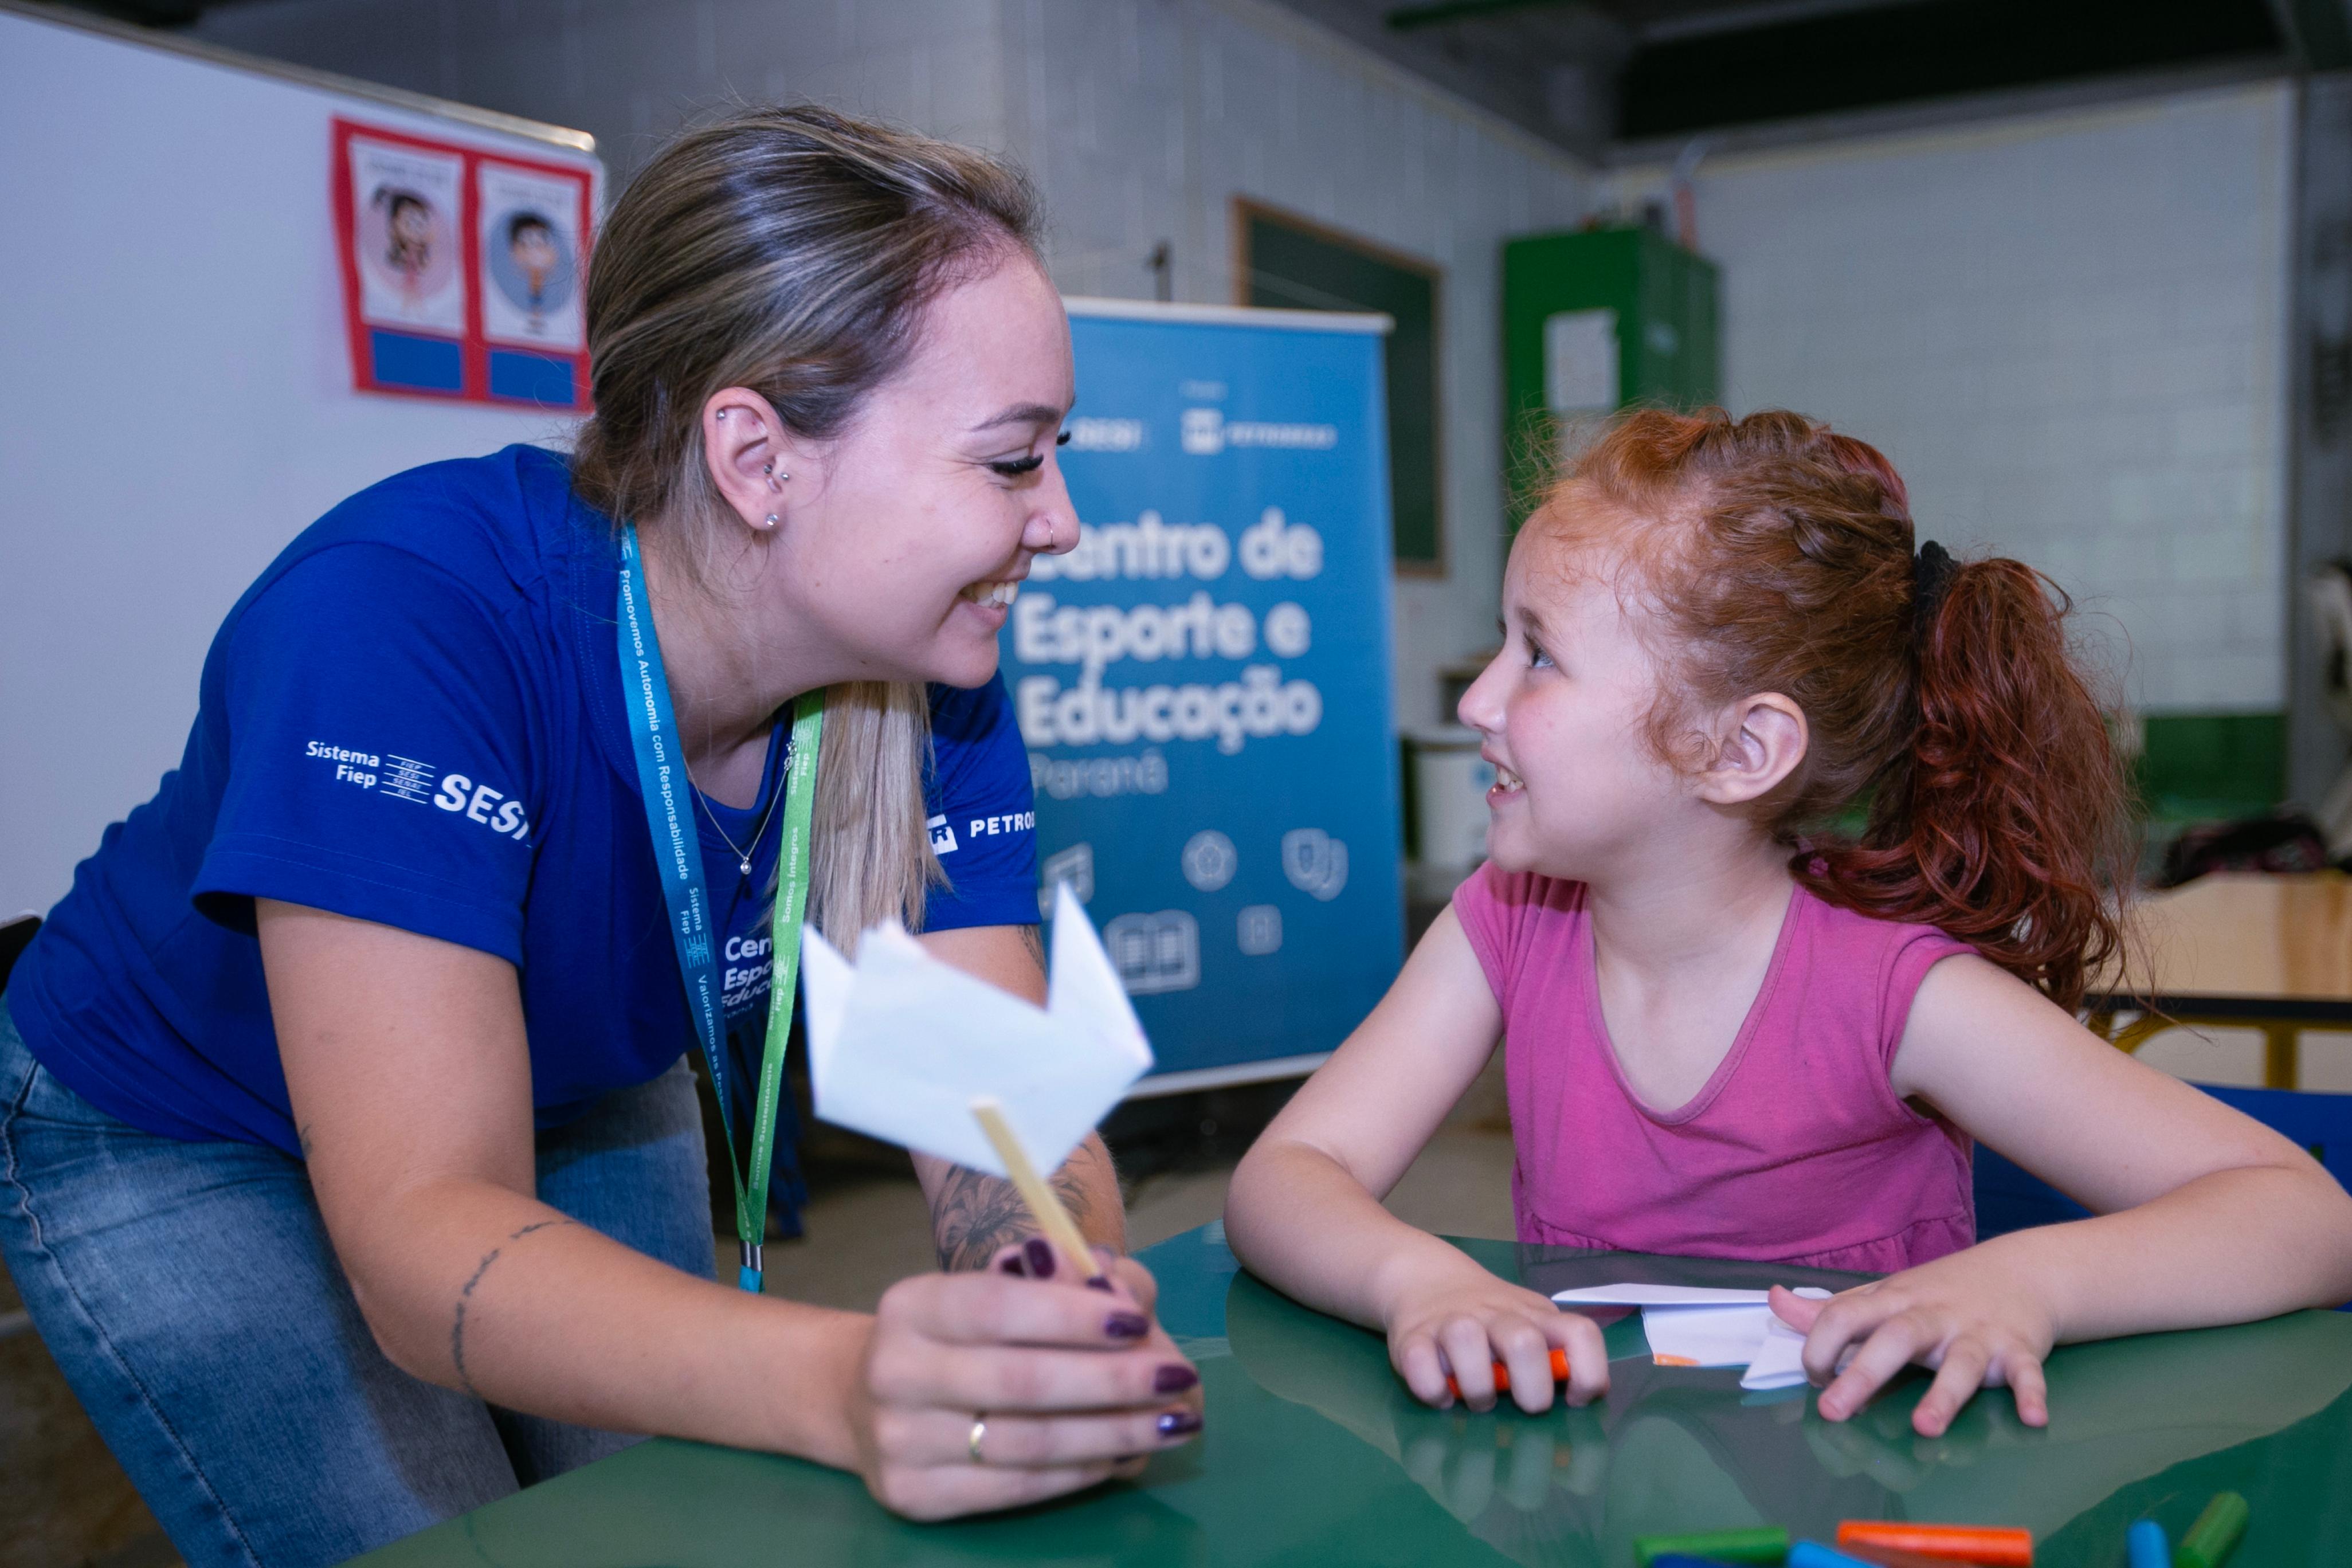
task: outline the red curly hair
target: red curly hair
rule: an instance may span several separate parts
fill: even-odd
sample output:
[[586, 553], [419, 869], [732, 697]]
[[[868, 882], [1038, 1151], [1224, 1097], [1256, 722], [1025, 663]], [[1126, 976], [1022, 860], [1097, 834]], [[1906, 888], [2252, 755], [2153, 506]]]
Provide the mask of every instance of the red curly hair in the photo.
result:
[[[2091, 682], [2068, 648], [2065, 594], [2023, 563], [1996, 557], [1952, 563], [1929, 620], [1921, 625], [1913, 524], [1904, 481], [1878, 450], [1795, 413], [1763, 410], [1738, 421], [1713, 407], [1691, 415], [1643, 409], [1621, 417], [1573, 463], [1529, 525], [1538, 534], [1580, 541], [1606, 527], [1664, 637], [1672, 682], [1650, 717], [1650, 738], [1664, 758], [1687, 751], [1691, 712], [1770, 690], [1796, 701], [1807, 718], [1810, 745], [1795, 774], [1764, 802], [1764, 826], [1790, 848], [1794, 878], [1823, 899], [1876, 918], [1937, 925], [2068, 1009], [2080, 1005], [2089, 975], [2120, 952], [2119, 913], [2111, 900], [2130, 864], [2126, 777]], [[1866, 830], [1852, 843], [1805, 831], [1871, 790]]]

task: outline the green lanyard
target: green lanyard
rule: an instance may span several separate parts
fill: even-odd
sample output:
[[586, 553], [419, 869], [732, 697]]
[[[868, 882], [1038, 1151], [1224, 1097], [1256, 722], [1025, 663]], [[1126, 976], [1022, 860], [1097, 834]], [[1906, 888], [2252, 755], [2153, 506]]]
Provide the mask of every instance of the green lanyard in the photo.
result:
[[824, 692], [821, 689], [802, 695], [796, 701], [779, 856], [777, 893], [772, 914], [771, 992], [751, 1152], [751, 1183], [748, 1195], [738, 1177], [738, 1229], [744, 1252], [740, 1282], [745, 1289], [758, 1293], [777, 1109], [796, 989], [801, 938], [811, 882], [811, 839], [814, 799], [824, 719]]
[[711, 906], [689, 806], [679, 787], [688, 784], [656, 628], [644, 592], [635, 528], [623, 529], [616, 620], [617, 648], [641, 790], [668, 913], [669, 931], [688, 994], [689, 1011], [719, 1102], [735, 1195], [742, 1289], [759, 1293], [777, 1108], [799, 965], [799, 942], [811, 879], [811, 826], [824, 704], [822, 689], [797, 698], [791, 741], [772, 929], [770, 1010], [754, 1112], [749, 1181], [736, 1152]]

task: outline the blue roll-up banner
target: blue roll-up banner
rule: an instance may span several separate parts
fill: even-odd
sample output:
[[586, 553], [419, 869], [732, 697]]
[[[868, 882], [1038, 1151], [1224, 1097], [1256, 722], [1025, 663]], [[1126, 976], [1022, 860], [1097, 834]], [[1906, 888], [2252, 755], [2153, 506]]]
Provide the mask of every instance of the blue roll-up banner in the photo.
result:
[[1390, 505], [1381, 317], [1072, 300], [1079, 403], [1061, 463], [1084, 531], [1074, 552], [1037, 559], [1003, 631], [1004, 670], [1031, 759], [1045, 887], [1069, 880], [1096, 922], [1152, 1043], [1159, 1068], [1142, 1091], [1301, 1071], [1363, 1020], [1399, 970], [1402, 935], [1399, 766], [1391, 720]]

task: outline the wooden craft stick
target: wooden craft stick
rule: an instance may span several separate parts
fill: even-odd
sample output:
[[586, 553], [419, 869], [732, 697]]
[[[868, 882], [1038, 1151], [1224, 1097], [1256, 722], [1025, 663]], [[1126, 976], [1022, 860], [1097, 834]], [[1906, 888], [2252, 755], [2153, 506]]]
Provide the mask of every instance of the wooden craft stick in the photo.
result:
[[1035, 1170], [994, 1098], [982, 1097], [971, 1100], [971, 1111], [1003, 1163], [1014, 1186], [1039, 1223], [1047, 1238], [1064, 1251], [1083, 1279], [1097, 1277], [1103, 1271], [1081, 1232], [1056, 1194]]

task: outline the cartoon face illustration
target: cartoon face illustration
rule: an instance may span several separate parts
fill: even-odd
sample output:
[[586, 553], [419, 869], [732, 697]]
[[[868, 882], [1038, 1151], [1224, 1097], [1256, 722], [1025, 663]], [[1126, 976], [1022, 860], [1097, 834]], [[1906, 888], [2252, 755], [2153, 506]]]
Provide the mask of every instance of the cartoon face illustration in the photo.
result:
[[562, 263], [562, 255], [549, 222], [536, 214], [522, 211], [509, 221], [507, 237], [509, 254], [528, 285], [530, 304], [534, 310], [540, 308], [547, 283]]
[[394, 271], [412, 277], [421, 274], [431, 265], [434, 220], [431, 204], [423, 196], [408, 190], [380, 186], [373, 199], [385, 208], [389, 239], [384, 261]]

